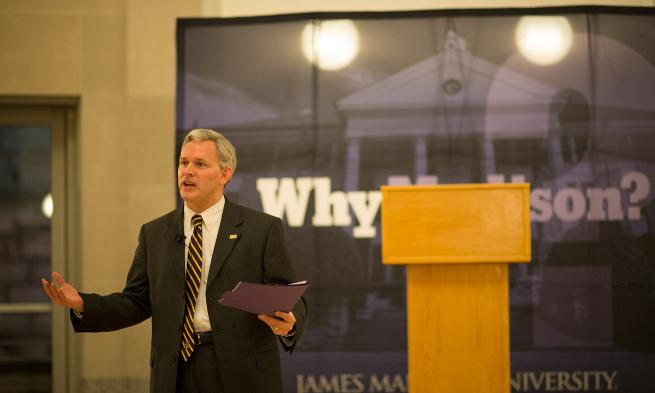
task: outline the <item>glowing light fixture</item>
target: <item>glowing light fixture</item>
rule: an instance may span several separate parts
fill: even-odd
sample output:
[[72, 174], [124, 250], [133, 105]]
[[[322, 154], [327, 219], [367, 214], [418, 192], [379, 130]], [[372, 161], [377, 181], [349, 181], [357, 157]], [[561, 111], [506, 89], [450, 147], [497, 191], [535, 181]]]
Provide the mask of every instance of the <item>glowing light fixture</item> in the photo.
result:
[[515, 33], [515, 41], [520, 53], [529, 61], [539, 65], [551, 65], [559, 62], [565, 57], [571, 48], [573, 39], [573, 32], [571, 26], [565, 17], [547, 16], [523, 16], [517, 25]]
[[320, 68], [326, 70], [338, 70], [350, 64], [357, 54], [359, 50], [359, 34], [353, 22], [349, 20], [331, 20], [331, 21], [309, 22], [303, 29], [301, 37], [301, 43], [303, 52], [305, 56], [311, 63], [315, 63]]
[[43, 199], [42, 203], [41, 204], [41, 210], [44, 216], [48, 218], [49, 219], [51, 219], [53, 214], [53, 199], [51, 193], [48, 193]]

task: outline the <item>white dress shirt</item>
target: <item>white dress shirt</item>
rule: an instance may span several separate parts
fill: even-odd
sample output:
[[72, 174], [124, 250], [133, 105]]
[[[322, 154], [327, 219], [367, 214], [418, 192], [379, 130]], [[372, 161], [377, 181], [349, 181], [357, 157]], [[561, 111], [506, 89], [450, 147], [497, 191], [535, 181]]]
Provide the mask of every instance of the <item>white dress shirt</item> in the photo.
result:
[[225, 204], [225, 199], [223, 196], [221, 200], [203, 212], [198, 213], [189, 208], [185, 202], [184, 209], [184, 224], [185, 246], [185, 271], [186, 269], [189, 243], [193, 232], [192, 217], [197, 214], [201, 215], [203, 220], [202, 229], [202, 266], [201, 281], [194, 316], [194, 328], [196, 332], [206, 332], [212, 330], [207, 310], [206, 293], [207, 280], [212, 258]]

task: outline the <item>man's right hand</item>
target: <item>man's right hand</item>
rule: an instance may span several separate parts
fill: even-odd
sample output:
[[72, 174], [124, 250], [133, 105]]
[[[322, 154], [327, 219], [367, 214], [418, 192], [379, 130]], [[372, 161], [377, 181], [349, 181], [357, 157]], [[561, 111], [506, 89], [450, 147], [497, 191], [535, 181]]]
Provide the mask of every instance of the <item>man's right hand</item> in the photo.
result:
[[41, 280], [44, 290], [51, 300], [55, 303], [72, 309], [76, 312], [80, 314], [84, 312], [83, 300], [76, 289], [65, 281], [59, 273], [55, 272], [52, 273], [53, 279], [53, 283], [43, 278]]

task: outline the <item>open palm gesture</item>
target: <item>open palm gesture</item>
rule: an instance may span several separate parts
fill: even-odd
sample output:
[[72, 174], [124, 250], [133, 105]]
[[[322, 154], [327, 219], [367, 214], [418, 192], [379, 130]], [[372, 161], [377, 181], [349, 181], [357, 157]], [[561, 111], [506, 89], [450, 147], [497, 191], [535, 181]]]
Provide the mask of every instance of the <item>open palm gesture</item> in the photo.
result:
[[74, 287], [67, 283], [59, 273], [55, 272], [52, 273], [53, 279], [53, 283], [43, 278], [41, 280], [45, 292], [54, 303], [70, 308], [79, 313], [83, 313], [83, 301], [77, 290]]

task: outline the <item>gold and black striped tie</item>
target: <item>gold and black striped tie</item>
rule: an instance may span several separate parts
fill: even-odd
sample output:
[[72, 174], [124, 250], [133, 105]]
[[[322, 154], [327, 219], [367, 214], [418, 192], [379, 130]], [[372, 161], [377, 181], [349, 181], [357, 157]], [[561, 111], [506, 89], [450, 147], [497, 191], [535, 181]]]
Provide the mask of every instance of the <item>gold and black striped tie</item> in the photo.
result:
[[202, 269], [202, 257], [203, 253], [202, 244], [202, 215], [194, 215], [192, 218], [193, 232], [189, 244], [187, 257], [185, 287], [185, 311], [183, 329], [181, 353], [182, 357], [186, 362], [190, 358], [195, 346], [195, 337], [193, 323], [195, 308], [199, 291]]

